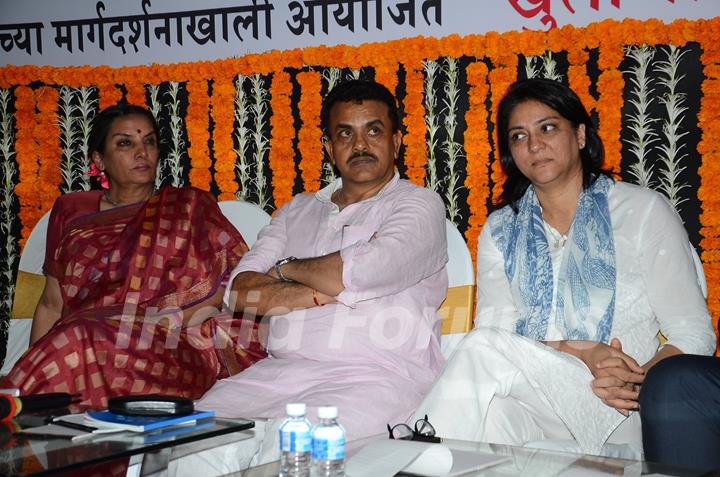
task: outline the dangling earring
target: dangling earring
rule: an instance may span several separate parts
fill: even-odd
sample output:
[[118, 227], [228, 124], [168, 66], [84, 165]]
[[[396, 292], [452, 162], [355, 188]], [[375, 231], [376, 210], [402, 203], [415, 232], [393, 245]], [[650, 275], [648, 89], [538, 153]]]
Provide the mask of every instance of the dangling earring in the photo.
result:
[[94, 162], [91, 162], [87, 175], [91, 177], [98, 177], [100, 184], [103, 189], [109, 189], [109, 181], [105, 172], [99, 169]]

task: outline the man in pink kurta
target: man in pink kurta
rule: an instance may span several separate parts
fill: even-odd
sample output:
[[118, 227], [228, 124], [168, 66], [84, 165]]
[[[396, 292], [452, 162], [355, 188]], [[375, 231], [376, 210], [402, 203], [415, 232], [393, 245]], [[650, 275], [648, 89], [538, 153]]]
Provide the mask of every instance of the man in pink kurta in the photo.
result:
[[401, 141], [394, 98], [382, 85], [364, 81], [352, 81], [336, 86], [327, 97], [323, 109], [323, 127], [326, 134], [325, 148], [342, 177], [316, 193], [300, 194], [279, 210], [269, 225], [262, 230], [254, 246], [233, 271], [225, 302], [235, 309], [270, 317], [267, 345], [269, 356], [241, 373], [216, 383], [197, 406], [214, 410], [221, 416], [282, 418], [287, 402], [305, 402], [310, 408], [327, 404], [337, 405], [349, 439], [382, 433], [387, 425], [405, 420], [424, 396], [444, 361], [439, 348], [440, 319], [437, 311], [447, 292], [445, 208], [437, 193], [400, 179], [394, 167]]

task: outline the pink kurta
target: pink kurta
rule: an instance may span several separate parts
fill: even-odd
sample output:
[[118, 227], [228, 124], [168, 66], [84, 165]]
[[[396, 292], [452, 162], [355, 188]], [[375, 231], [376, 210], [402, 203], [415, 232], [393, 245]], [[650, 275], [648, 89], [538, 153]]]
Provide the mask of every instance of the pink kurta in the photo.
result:
[[[300, 258], [320, 256], [341, 250], [344, 290], [337, 298], [341, 303], [292, 312], [271, 318], [268, 342], [269, 357], [239, 374], [217, 382], [198, 404], [199, 408], [216, 410], [218, 415], [230, 417], [283, 417], [287, 402], [304, 402], [311, 408], [326, 404], [338, 405], [341, 421], [351, 439], [384, 432], [386, 423], [402, 422], [415, 409], [444, 362], [439, 345], [440, 319], [437, 310], [447, 292], [447, 252], [444, 205], [436, 193], [399, 179], [397, 174], [376, 196], [340, 210], [330, 199], [332, 192], [342, 186], [339, 180], [315, 194], [302, 194], [278, 211], [271, 223], [263, 229], [251, 251], [244, 256], [230, 278], [243, 271], [267, 272], [277, 260], [291, 255]], [[313, 410], [308, 414], [315, 419]]]

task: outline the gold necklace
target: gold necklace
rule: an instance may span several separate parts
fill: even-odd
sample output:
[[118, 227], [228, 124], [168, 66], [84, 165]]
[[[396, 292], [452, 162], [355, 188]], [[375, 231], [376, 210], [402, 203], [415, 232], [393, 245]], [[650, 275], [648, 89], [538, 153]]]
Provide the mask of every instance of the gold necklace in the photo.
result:
[[[110, 195], [110, 188], [103, 191], [103, 196], [106, 201], [115, 207], [123, 205], [130, 205], [124, 203], [115, 201]], [[158, 189], [153, 188], [148, 195], [144, 198], [136, 202], [146, 201], [156, 193]]]

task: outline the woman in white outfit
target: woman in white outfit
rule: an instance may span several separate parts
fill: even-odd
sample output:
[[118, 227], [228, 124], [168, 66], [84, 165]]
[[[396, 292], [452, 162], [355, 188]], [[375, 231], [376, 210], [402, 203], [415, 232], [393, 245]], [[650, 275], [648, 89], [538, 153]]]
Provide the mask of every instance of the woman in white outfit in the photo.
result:
[[[601, 453], [604, 443], [627, 444], [636, 456], [642, 452], [638, 397], [646, 371], [663, 358], [681, 353], [712, 354], [716, 342], [686, 233], [676, 212], [659, 193], [612, 179], [603, 169], [604, 147], [584, 106], [573, 91], [559, 82], [534, 78], [514, 83], [500, 104], [498, 116], [499, 151], [506, 178], [499, 209], [489, 215], [478, 244], [478, 293], [476, 329], [463, 340], [415, 415], [427, 415], [441, 437], [521, 445], [549, 439], [574, 439], [584, 453]], [[658, 330], [668, 339], [659, 347]]]

